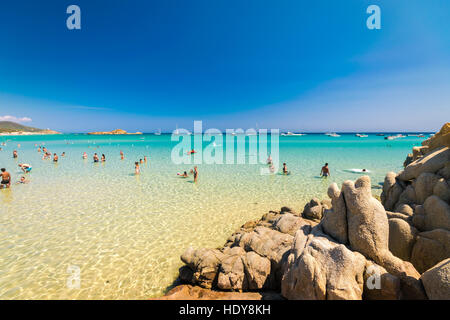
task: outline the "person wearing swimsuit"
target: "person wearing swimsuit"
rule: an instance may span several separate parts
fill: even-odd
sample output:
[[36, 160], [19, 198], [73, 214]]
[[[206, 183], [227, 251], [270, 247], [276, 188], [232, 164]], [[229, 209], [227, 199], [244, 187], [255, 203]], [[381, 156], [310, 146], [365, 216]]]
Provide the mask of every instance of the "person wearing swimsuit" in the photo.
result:
[[322, 167], [320, 175], [324, 177], [328, 177], [330, 174], [328, 166], [328, 163], [324, 163], [326, 164]]
[[58, 157], [56, 153], [54, 153], [53, 158], [53, 162], [56, 162], [54, 163], [58, 162]]
[[140, 169], [139, 162], [135, 162], [135, 173], [136, 175], [140, 174]]
[[99, 159], [97, 153], [95, 153], [93, 157], [94, 163], [95, 163], [99, 162]]
[[9, 188], [11, 183], [11, 177], [9, 173], [10, 172], [7, 172], [5, 168], [1, 168], [1, 179], [0, 188]]
[[16, 150], [14, 150], [13, 153], [13, 158], [18, 158], [18, 154]]
[[194, 182], [197, 182], [198, 177], [198, 173], [197, 166], [195, 166], [193, 172], [194, 178]]

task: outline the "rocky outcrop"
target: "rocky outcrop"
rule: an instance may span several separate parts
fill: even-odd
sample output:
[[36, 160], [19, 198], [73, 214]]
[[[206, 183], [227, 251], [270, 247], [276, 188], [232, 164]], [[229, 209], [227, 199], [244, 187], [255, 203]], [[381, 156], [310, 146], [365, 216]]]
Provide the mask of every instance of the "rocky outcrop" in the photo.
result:
[[[449, 136], [450, 124], [446, 123], [440, 132], [424, 142], [422, 147], [414, 147], [410, 163], [405, 166], [404, 170], [397, 174], [390, 172], [386, 176], [381, 197], [384, 207], [395, 212], [387, 212], [390, 224], [390, 233], [389, 248], [397, 256], [412, 263], [418, 271], [422, 273], [444, 259], [449, 258], [450, 254], [448, 235], [450, 231], [450, 163]], [[405, 221], [400, 223], [397, 218]]]
[[322, 219], [323, 213], [323, 207], [319, 200], [317, 198], [313, 198], [310, 202], [305, 205], [303, 213], [303, 217], [309, 219], [319, 221]]
[[118, 129], [114, 130], [106, 132], [90, 132], [86, 134], [91, 135], [129, 135], [138, 134], [142, 134], [142, 132], [130, 133], [129, 133], [126, 131], [121, 129]]
[[273, 292], [233, 292], [219, 291], [202, 288], [197, 286], [187, 285], [180, 285], [175, 287], [169, 291], [162, 297], [153, 300], [282, 300], [283, 298], [279, 293]]
[[421, 279], [423, 283], [429, 299], [436, 300], [450, 300], [450, 258], [449, 258], [442, 261], [433, 267], [428, 270], [422, 275]]
[[311, 199], [300, 214], [289, 208], [284, 207], [278, 212], [270, 211], [259, 220], [249, 221], [230, 237], [221, 249], [187, 249], [181, 258], [185, 265], [180, 270], [180, 280], [204, 288], [210, 292], [217, 290], [230, 292], [240, 291], [277, 292], [287, 299], [333, 300], [338, 299], [420, 299], [435, 298], [448, 299], [450, 243], [450, 164], [450, 152], [448, 142], [448, 123], [445, 130], [426, 141], [422, 147], [415, 147], [405, 163], [405, 168], [398, 174], [391, 172], [386, 175], [381, 196], [381, 202], [372, 196], [370, 178], [366, 175], [354, 181], [344, 181], [340, 190], [336, 183], [329, 186], [328, 193], [330, 200]]
[[416, 239], [418, 232], [413, 226], [403, 219], [393, 218], [389, 220], [389, 250], [397, 257], [403, 260], [407, 261], [411, 261], [411, 255]]
[[426, 140], [421, 144], [424, 146], [426, 146], [429, 151], [432, 151], [443, 146], [448, 147], [450, 148], [450, 123], [445, 123], [447, 124], [444, 124], [440, 131], [437, 133], [432, 137]]
[[439, 262], [450, 257], [450, 232], [443, 229], [436, 229], [431, 231], [419, 233], [411, 254], [411, 261], [418, 271], [422, 273]]
[[288, 267], [283, 277], [281, 289], [282, 295], [288, 299], [303, 300], [325, 300], [362, 299], [364, 275], [366, 260], [360, 253], [351, 251], [345, 246], [334, 241], [316, 229], [314, 235], [309, 235], [301, 230], [297, 232], [292, 251], [288, 259]]

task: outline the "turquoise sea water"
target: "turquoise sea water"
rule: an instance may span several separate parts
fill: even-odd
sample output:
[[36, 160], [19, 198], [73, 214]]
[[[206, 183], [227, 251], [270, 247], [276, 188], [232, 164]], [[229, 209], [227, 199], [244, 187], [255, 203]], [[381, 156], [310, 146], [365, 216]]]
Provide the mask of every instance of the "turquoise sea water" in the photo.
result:
[[[230, 234], [246, 221], [260, 217], [269, 210], [278, 210], [282, 206], [289, 206], [299, 211], [312, 197], [325, 198], [328, 185], [333, 181], [339, 184], [348, 179], [356, 179], [359, 175], [344, 170], [355, 168], [370, 170], [374, 194], [380, 194], [380, 184], [387, 172], [400, 170], [407, 153], [416, 145], [420, 145], [424, 138], [408, 137], [389, 141], [372, 133], [366, 138], [359, 138], [351, 134], [343, 134], [339, 137], [331, 137], [320, 134], [280, 137], [280, 162], [286, 162], [292, 175], [260, 175], [260, 165], [241, 164], [199, 164], [199, 181], [193, 184], [193, 178], [181, 179], [175, 173], [190, 170], [194, 164], [175, 165], [171, 159], [172, 148], [178, 143], [171, 141], [170, 135], [91, 136], [82, 134], [67, 134], [51, 136], [1, 136], [0, 142], [7, 142], [0, 152], [0, 166], [8, 169], [16, 182], [22, 175], [17, 163], [30, 163], [33, 168], [31, 173], [26, 175], [31, 182], [23, 185], [13, 185], [9, 190], [0, 190], [0, 298], [71, 299], [143, 299], [162, 294], [175, 278], [181, 264], [179, 257], [186, 247], [216, 247], [222, 245]], [[66, 153], [56, 165], [50, 160], [42, 160], [42, 153], [37, 153], [37, 145], [43, 145], [51, 152]], [[67, 268], [73, 266], [80, 267], [80, 288], [69, 288], [66, 283], [70, 275]], [[325, 162], [329, 163], [332, 176], [327, 179], [318, 178], [321, 167]], [[148, 156], [149, 162], [141, 165], [141, 175], [134, 176], [134, 162]], [[91, 158], [94, 152], [105, 154], [107, 162], [94, 164]], [[11, 152], [18, 149], [19, 159], [13, 159]], [[125, 160], [120, 159], [119, 150], [125, 152]], [[83, 161], [82, 154], [86, 150], [89, 159]], [[248, 136], [245, 147], [248, 155]]]

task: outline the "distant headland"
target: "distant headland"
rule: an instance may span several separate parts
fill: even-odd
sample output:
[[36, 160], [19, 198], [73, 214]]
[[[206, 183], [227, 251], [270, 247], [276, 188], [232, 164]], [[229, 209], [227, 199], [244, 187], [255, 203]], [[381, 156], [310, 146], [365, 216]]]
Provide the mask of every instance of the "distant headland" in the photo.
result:
[[41, 135], [60, 134], [60, 132], [48, 129], [40, 129], [32, 127], [25, 126], [14, 122], [8, 121], [0, 121], [0, 135]]
[[142, 134], [142, 132], [130, 133], [129, 133], [126, 131], [121, 129], [117, 129], [107, 132], [90, 132], [86, 134], [91, 135], [131, 135]]

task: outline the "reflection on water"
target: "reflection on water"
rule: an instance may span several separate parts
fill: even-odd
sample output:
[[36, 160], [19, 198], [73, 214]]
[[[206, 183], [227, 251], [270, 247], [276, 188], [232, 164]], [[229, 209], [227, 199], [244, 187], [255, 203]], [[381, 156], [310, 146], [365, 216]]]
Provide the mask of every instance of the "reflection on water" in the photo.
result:
[[[341, 170], [351, 168], [367, 168], [371, 170], [372, 185], [382, 182], [386, 171], [399, 170], [406, 153], [420, 140], [410, 138], [389, 143], [393, 146], [388, 148], [382, 138], [369, 137], [365, 141], [344, 135], [338, 140], [320, 136], [288, 137], [280, 139], [280, 160], [287, 163], [290, 176], [260, 175], [260, 165], [199, 165], [199, 182], [194, 184], [192, 177], [181, 179], [176, 173], [190, 170], [194, 165], [175, 165], [169, 160], [172, 144], [168, 136], [118, 137], [101, 137], [65, 135], [56, 137], [27, 137], [13, 138], [0, 154], [0, 163], [12, 173], [14, 183], [23, 173], [16, 167], [19, 162], [31, 163], [33, 170], [27, 177], [32, 183], [12, 186], [11, 190], [0, 190], [0, 299], [145, 299], [162, 293], [173, 281], [181, 264], [179, 257], [186, 247], [216, 247], [222, 245], [228, 236], [247, 220], [258, 218], [269, 210], [276, 210], [283, 206], [290, 206], [299, 211], [311, 197], [325, 198], [328, 185], [332, 182], [342, 183], [345, 179], [355, 179], [358, 175]], [[67, 154], [56, 164], [49, 160], [42, 160], [34, 145], [42, 143], [52, 152]], [[80, 267], [80, 289], [71, 289], [67, 287], [69, 266]], [[331, 175], [328, 179], [317, 178], [324, 161], [330, 163]], [[134, 163], [147, 155], [150, 163], [141, 164], [141, 175], [134, 175]], [[92, 157], [94, 152], [106, 155], [107, 162], [93, 164]], [[19, 160], [12, 160], [12, 150], [20, 140]], [[124, 150], [126, 160], [120, 160], [119, 150]], [[82, 160], [83, 151], [88, 153], [89, 159]], [[374, 193], [380, 194], [380, 189], [374, 189]]]

